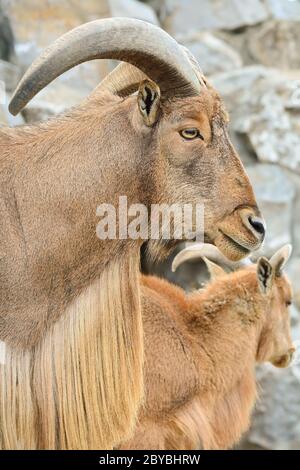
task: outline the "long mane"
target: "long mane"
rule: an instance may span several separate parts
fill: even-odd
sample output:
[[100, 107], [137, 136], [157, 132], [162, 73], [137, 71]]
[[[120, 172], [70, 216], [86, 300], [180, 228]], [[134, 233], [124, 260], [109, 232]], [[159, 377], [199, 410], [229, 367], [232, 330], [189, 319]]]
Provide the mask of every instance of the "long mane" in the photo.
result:
[[91, 285], [68, 307], [59, 320], [50, 326], [42, 340], [34, 347], [28, 351], [7, 347], [5, 361], [0, 367], [0, 418], [1, 424], [0, 445], [1, 449], [109, 449], [126, 436], [130, 436], [143, 393], [143, 344], [139, 284], [139, 255], [131, 252], [118, 260], [108, 264], [101, 276]]

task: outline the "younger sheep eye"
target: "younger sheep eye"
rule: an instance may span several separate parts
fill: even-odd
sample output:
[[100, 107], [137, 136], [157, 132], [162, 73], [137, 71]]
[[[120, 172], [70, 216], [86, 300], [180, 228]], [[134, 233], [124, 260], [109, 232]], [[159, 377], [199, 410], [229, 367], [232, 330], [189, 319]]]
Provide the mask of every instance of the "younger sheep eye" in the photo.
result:
[[197, 138], [204, 140], [203, 136], [201, 134], [197, 128], [191, 128], [189, 129], [185, 129], [181, 131], [180, 132], [181, 137], [182, 137], [187, 140], [193, 140]]
[[292, 305], [292, 301], [290, 300], [286, 302], [287, 307], [288, 307]]

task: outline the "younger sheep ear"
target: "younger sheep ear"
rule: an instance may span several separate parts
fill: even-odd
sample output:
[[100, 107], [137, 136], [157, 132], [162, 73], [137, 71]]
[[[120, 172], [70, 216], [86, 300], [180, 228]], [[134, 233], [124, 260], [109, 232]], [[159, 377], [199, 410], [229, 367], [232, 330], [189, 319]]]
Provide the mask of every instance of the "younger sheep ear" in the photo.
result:
[[159, 112], [160, 96], [160, 90], [158, 86], [153, 82], [149, 80], [144, 80], [140, 85], [138, 95], [138, 104], [139, 110], [143, 118], [145, 124], [150, 127], [157, 121]]
[[223, 270], [220, 266], [206, 258], [207, 257], [203, 257], [203, 260], [205, 263], [209, 272], [212, 281], [218, 278], [227, 274], [225, 270]]
[[274, 271], [276, 276], [279, 277], [282, 275], [282, 272], [285, 265], [288, 261], [291, 255], [292, 251], [292, 245], [288, 244], [279, 249], [275, 254], [274, 254], [270, 260], [270, 263], [273, 268]]
[[271, 290], [273, 282], [274, 274], [272, 266], [268, 260], [264, 257], [260, 257], [258, 261], [257, 266], [257, 272], [258, 282], [260, 289], [262, 293], [267, 293]]

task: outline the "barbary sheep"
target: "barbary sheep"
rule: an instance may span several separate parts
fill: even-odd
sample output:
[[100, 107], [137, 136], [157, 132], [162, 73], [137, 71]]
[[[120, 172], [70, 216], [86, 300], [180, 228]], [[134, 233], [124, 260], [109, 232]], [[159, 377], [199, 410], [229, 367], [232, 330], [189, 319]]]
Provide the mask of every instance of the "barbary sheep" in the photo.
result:
[[[291, 340], [288, 308], [292, 299], [291, 285], [282, 270], [290, 254], [290, 246], [284, 246], [269, 261], [262, 256], [256, 264], [228, 274], [218, 265], [204, 257], [213, 280], [203, 289], [187, 294], [180, 288], [156, 277], [142, 276], [142, 304], [145, 339], [145, 399], [133, 437], [122, 444], [121, 449], [228, 449], [240, 440], [242, 433], [248, 429], [251, 411], [256, 399], [255, 364], [270, 361], [275, 367], [285, 367], [289, 365], [295, 350]], [[205, 248], [195, 246], [182, 251], [174, 261], [177, 266], [184, 260], [206, 255]]]

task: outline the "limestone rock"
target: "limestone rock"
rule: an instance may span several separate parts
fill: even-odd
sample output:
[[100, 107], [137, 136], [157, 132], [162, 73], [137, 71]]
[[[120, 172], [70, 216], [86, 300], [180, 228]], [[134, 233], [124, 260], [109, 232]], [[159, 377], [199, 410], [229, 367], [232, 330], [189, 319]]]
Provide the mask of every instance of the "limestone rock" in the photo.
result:
[[[73, 1], [67, 0], [51, 0], [51, 2], [47, 2], [36, 0], [24, 0], [21, 2], [17, 0], [12, 0], [8, 3], [7, 10], [13, 29], [18, 49], [22, 49], [28, 56], [30, 47], [39, 49], [47, 46], [65, 32], [86, 21], [109, 15], [108, 5], [106, 1], [88, 0], [83, 3], [77, 0]], [[28, 60], [32, 61], [32, 57], [23, 57], [23, 61]]]
[[252, 93], [257, 84], [268, 79], [272, 80], [276, 76], [278, 75], [278, 71], [275, 69], [268, 68], [261, 65], [251, 65], [239, 69], [222, 73], [210, 78], [212, 83], [224, 99], [229, 110], [233, 111], [237, 104], [240, 105], [245, 93]]
[[300, 69], [300, 63], [299, 47], [300, 41], [300, 16], [298, 21], [271, 21], [266, 23], [252, 34], [249, 34], [248, 39], [248, 48], [251, 55], [255, 62], [258, 62], [267, 66], [275, 67], [285, 69]]
[[[63, 34], [73, 28], [88, 21], [111, 16], [131, 16], [158, 24], [158, 20], [153, 9], [149, 6], [141, 3], [136, 0], [88, 0], [84, 2], [77, 0], [52, 0], [47, 2], [38, 0], [12, 0], [8, 3], [7, 10], [15, 37], [15, 45], [17, 60], [25, 70], [41, 52], [46, 47]], [[88, 94], [115, 65], [112, 61], [95, 60], [83, 64], [63, 74], [58, 80]]]
[[252, 421], [252, 425], [247, 435], [247, 441], [253, 444], [256, 444], [267, 449], [284, 450], [299, 449], [300, 445], [300, 396], [299, 392], [300, 382], [300, 365], [285, 369], [277, 369], [271, 365], [267, 364], [258, 368], [257, 375], [260, 392], [260, 398], [256, 406]]
[[32, 123], [46, 120], [51, 117], [64, 112], [68, 109], [81, 103], [84, 98], [84, 94], [79, 90], [69, 86], [63, 82], [55, 81], [53, 85], [42, 90], [23, 110], [23, 115], [27, 123]]
[[21, 72], [19, 68], [15, 65], [6, 61], [0, 60], [0, 81], [2, 81], [5, 83], [5, 87], [7, 91], [13, 91], [17, 85], [19, 80], [21, 76]]
[[13, 56], [14, 48], [14, 42], [13, 35], [9, 20], [6, 14], [6, 2], [0, 0], [0, 59], [9, 60]]
[[183, 0], [164, 0], [164, 25], [169, 32], [174, 35], [181, 35], [190, 32], [196, 32], [206, 30], [213, 30], [220, 29], [233, 30], [244, 26], [251, 25], [262, 22], [268, 18], [268, 13], [263, 3], [258, 0], [248, 0], [246, 3], [239, 0], [202, 0], [201, 3], [197, 0], [181, 1]]
[[[292, 273], [291, 269], [293, 269], [293, 261], [298, 261], [292, 258], [288, 263], [287, 267], [285, 268], [285, 272], [287, 273], [292, 284], [293, 290], [293, 302], [289, 310], [291, 321], [292, 333], [292, 337], [293, 341], [300, 339], [300, 316], [299, 305], [300, 307], [299, 298], [299, 277], [296, 279]], [[297, 289], [297, 294], [296, 292]]]
[[260, 251], [256, 253], [256, 258], [260, 254], [271, 255], [284, 244], [292, 242], [291, 230], [293, 215], [293, 203], [295, 195], [295, 187], [281, 168], [275, 165], [260, 164], [246, 169], [254, 189], [258, 204], [266, 221], [267, 227], [267, 233], [264, 245]]
[[110, 7], [110, 15], [116, 17], [131, 17], [139, 19], [158, 25], [159, 23], [156, 13], [152, 7], [139, 1], [135, 0], [108, 0]]
[[287, 266], [287, 272], [293, 286], [293, 301], [298, 309], [300, 309], [300, 257], [295, 257], [297, 258], [292, 258], [289, 262]]
[[[300, 175], [292, 171], [287, 171], [286, 169], [289, 178], [293, 183], [295, 187], [296, 191], [296, 195], [294, 203], [293, 212], [293, 238], [292, 236], [293, 242], [293, 255], [300, 257], [300, 216], [299, 218], [300, 210]], [[300, 284], [300, 277], [299, 282]]]
[[8, 110], [8, 105], [10, 97], [9, 96], [5, 94], [5, 99], [2, 100], [2, 103], [0, 100], [0, 128], [3, 126], [8, 126], [12, 127], [24, 124], [24, 120], [22, 116], [20, 115], [19, 115], [15, 117], [10, 114]]
[[[25, 70], [40, 53], [46, 47], [64, 33], [84, 22], [107, 16], [109, 16], [109, 6], [107, 0], [88, 0], [84, 2], [77, 0], [52, 0], [47, 2], [38, 0], [24, 0], [21, 2], [17, 0], [12, 0], [8, 3], [7, 11], [12, 27], [15, 38], [15, 49], [18, 62]], [[87, 90], [87, 92], [94, 88], [108, 71], [106, 66], [102, 72], [103, 60], [101, 66], [98, 61], [91, 61], [91, 62], [79, 65], [76, 69], [71, 70], [62, 75], [59, 80], [70, 84], [74, 87]]]
[[213, 79], [213, 83], [220, 91], [225, 100], [231, 115], [231, 126], [237, 132], [247, 134], [253, 148], [260, 161], [276, 163], [293, 171], [300, 172], [300, 80], [293, 80], [285, 78], [278, 71], [260, 66], [250, 66], [242, 69], [219, 75]]
[[273, 17], [279, 20], [300, 20], [300, 2], [293, 0], [286, 1], [288, 0], [265, 0], [266, 5], [267, 9]]
[[270, 83], [253, 93], [250, 102], [250, 109], [247, 116], [242, 119], [243, 125], [243, 131], [247, 132], [250, 140], [257, 155], [261, 161], [278, 163], [284, 167], [300, 173], [300, 83], [288, 82], [284, 81], [279, 84], [274, 84], [274, 86]]
[[210, 75], [233, 70], [242, 66], [242, 60], [237, 52], [223, 41], [210, 33], [205, 32], [192, 35], [181, 42], [193, 53], [200, 64], [204, 74], [209, 76]]
[[257, 164], [257, 158], [250, 142], [247, 135], [242, 133], [235, 132], [231, 127], [229, 133], [231, 142], [242, 161], [245, 166], [250, 167]]

